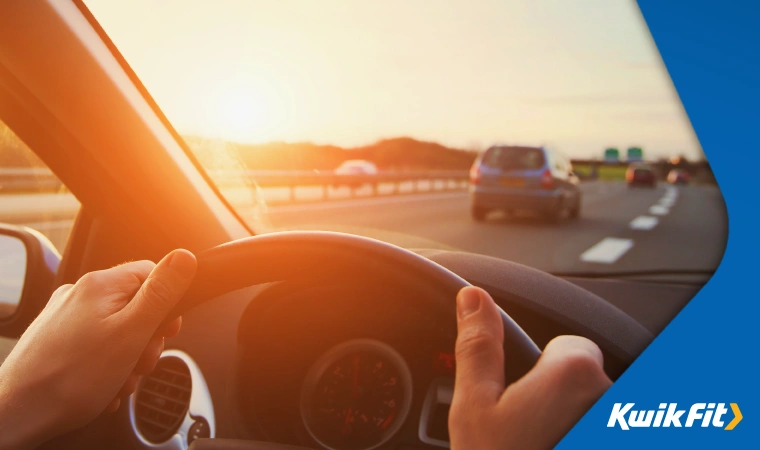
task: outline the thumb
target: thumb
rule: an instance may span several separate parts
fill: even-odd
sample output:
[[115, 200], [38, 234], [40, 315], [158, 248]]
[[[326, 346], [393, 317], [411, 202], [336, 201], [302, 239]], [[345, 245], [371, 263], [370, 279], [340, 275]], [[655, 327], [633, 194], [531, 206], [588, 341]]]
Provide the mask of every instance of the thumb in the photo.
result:
[[457, 311], [458, 333], [456, 344], [456, 372], [453, 404], [470, 404], [474, 402], [483, 406], [496, 403], [505, 388], [503, 340], [503, 326], [496, 304], [486, 291], [475, 287], [465, 287], [457, 295]]
[[195, 256], [187, 250], [175, 250], [162, 259], [153, 269], [132, 300], [125, 309], [126, 315], [136, 322], [147, 327], [153, 332], [158, 328], [168, 314], [185, 293], [193, 279], [197, 268], [197, 262]]

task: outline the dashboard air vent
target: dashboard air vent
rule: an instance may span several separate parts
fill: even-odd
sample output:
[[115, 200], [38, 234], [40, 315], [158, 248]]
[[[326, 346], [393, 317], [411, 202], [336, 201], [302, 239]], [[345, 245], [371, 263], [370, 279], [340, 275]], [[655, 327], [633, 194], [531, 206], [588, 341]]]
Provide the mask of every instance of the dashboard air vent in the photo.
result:
[[137, 390], [135, 399], [134, 408], [135, 425], [142, 436], [148, 441], [154, 443], [160, 443], [167, 440], [176, 433], [185, 418], [189, 407], [192, 385], [189, 367], [179, 358], [170, 356], [160, 359], [155, 368], [149, 375], [145, 376]]

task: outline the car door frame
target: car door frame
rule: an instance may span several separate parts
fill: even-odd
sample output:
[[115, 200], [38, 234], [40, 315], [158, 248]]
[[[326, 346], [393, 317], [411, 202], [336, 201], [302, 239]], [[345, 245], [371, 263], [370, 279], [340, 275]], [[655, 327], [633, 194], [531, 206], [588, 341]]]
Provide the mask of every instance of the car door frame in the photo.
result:
[[0, 10], [0, 117], [43, 161], [82, 203], [61, 263], [59, 282], [70, 282], [86, 272], [106, 267], [131, 259], [143, 258], [156, 259], [177, 246], [199, 251], [253, 233], [223, 197], [119, 53], [81, 1], [65, 2], [7, 2]]

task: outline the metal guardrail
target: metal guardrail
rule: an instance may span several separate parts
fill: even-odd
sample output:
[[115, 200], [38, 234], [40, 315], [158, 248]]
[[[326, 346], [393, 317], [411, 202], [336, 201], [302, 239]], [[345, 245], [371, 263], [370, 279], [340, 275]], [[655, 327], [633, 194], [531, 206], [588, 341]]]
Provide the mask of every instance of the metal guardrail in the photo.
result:
[[[378, 194], [380, 185], [391, 185], [390, 193], [386, 190], [385, 195], [399, 193], [401, 183], [411, 183], [411, 187], [404, 192], [416, 192], [419, 188], [419, 181], [444, 182], [444, 189], [461, 189], [468, 180], [469, 171], [427, 171], [385, 172], [369, 175], [346, 175], [329, 172], [305, 171], [220, 171], [209, 171], [210, 176], [220, 188], [237, 187], [252, 183], [263, 188], [277, 187], [290, 189], [290, 199], [294, 200], [296, 187], [315, 186], [323, 187], [324, 198], [328, 198], [328, 190], [332, 188], [349, 187], [353, 191], [359, 188], [371, 187], [372, 195]], [[63, 188], [61, 183], [48, 169], [6, 168], [0, 170], [0, 194], [13, 193], [56, 192]]]
[[63, 186], [61, 182], [53, 175], [51, 171], [45, 168], [0, 168], [0, 194], [9, 193], [42, 192], [55, 192], [60, 190]]
[[241, 174], [237, 174], [231, 177], [215, 171], [210, 174], [219, 187], [228, 186], [230, 181], [232, 186], [242, 184], [238, 181], [252, 180], [260, 187], [289, 187], [289, 201], [296, 201], [296, 187], [317, 186], [323, 188], [322, 199], [330, 199], [329, 190], [344, 187], [349, 187], [351, 195], [358, 189], [370, 187], [370, 195], [379, 195], [381, 184], [391, 188], [382, 195], [392, 195], [401, 193], [401, 185], [405, 183], [410, 185], [403, 193], [413, 193], [419, 191], [421, 181], [434, 182], [443, 182], [443, 189], [464, 189], [469, 178], [469, 171], [435, 171], [381, 172], [369, 175], [359, 175], [337, 174], [330, 172], [316, 172], [312, 171], [298, 172], [272, 172], [250, 171]]

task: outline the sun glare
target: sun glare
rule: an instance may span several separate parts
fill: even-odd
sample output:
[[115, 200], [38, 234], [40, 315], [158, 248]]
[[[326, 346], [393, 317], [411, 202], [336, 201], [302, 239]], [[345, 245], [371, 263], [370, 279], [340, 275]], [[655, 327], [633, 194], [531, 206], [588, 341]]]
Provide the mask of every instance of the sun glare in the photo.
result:
[[250, 83], [233, 83], [234, 80], [219, 83], [218, 88], [207, 93], [207, 101], [209, 109], [206, 113], [208, 132], [217, 137], [239, 142], [246, 142], [255, 141], [264, 137], [267, 132], [267, 118], [272, 112], [270, 108], [260, 90], [255, 89]]
[[224, 134], [232, 138], [239, 139], [244, 139], [254, 133], [257, 126], [260, 126], [262, 117], [261, 105], [256, 105], [250, 98], [231, 96], [233, 97], [224, 99], [222, 116], [225, 122], [224, 127], [228, 129]]
[[[669, 156], [676, 151], [697, 159], [701, 153], [671, 85], [634, 2], [553, 2], [551, 9], [534, 2], [479, 2], [476, 9], [467, 0], [449, 1], [421, 23], [416, 22], [425, 9], [420, 2], [330, 1], [259, 2], [250, 0], [208, 1], [86, 0], [95, 15], [176, 128], [186, 134], [243, 142], [310, 141], [349, 147], [405, 135], [461, 148], [474, 140], [485, 142], [519, 141], [534, 144], [551, 139], [572, 157], [597, 157], [608, 141], [624, 147], [639, 141], [649, 156]], [[590, 29], [582, 24], [597, 20], [600, 26]], [[561, 52], [554, 44], [556, 39], [563, 41]], [[515, 25], [506, 26], [496, 17]]]

